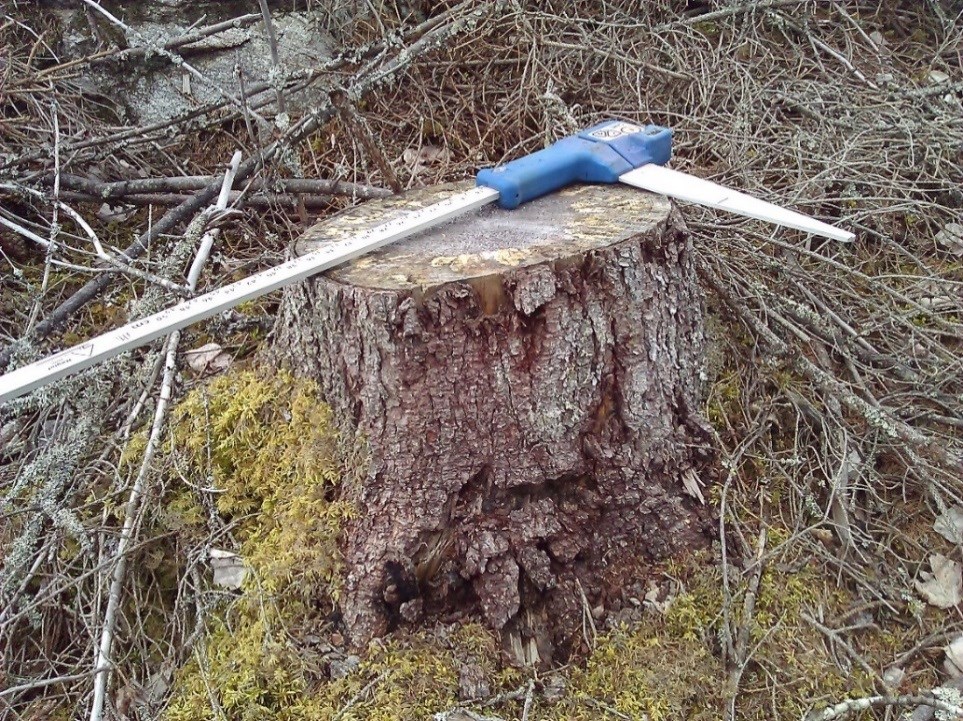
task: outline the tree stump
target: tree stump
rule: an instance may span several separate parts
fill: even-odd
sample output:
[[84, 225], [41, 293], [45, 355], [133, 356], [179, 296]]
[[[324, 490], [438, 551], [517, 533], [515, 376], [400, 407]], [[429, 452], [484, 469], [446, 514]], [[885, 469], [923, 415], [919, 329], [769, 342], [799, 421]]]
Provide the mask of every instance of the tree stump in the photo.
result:
[[[343, 266], [286, 291], [271, 351], [275, 361], [318, 380], [326, 397], [369, 451], [361, 482], [346, 484], [341, 491], [358, 509], [342, 536], [346, 572], [340, 604], [349, 638], [359, 645], [402, 622], [473, 617], [500, 631], [521, 659], [546, 661], [569, 651], [581, 635], [583, 612], [620, 605], [624, 589], [646, 576], [653, 562], [707, 541], [708, 513], [684, 488], [709, 454], [708, 433], [699, 411], [703, 345], [703, 307], [685, 226], [666, 199], [619, 186], [577, 186], [507, 212], [492, 206]], [[355, 233], [402, 210], [427, 204], [470, 186], [456, 183], [369, 203], [312, 227], [298, 251]]]

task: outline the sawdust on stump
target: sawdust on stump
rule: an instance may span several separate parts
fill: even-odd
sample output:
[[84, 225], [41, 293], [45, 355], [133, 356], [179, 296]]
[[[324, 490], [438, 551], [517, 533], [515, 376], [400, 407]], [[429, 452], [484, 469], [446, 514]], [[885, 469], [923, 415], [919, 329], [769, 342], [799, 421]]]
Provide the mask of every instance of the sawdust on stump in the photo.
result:
[[[582, 636], [583, 613], [622, 605], [625, 589], [646, 576], [654, 562], [707, 542], [707, 510], [683, 491], [683, 475], [697, 473], [708, 452], [706, 427], [699, 413], [703, 345], [703, 306], [684, 224], [664, 198], [621, 187], [578, 186], [506, 212], [491, 206], [355, 261], [286, 291], [271, 352], [274, 360], [319, 381], [328, 400], [369, 451], [359, 480], [340, 489], [358, 510], [341, 539], [346, 568], [340, 608], [349, 637], [359, 645], [399, 625], [473, 616], [500, 632], [520, 661], [546, 661], [569, 653]], [[299, 245], [299, 252], [357, 232], [403, 210], [428, 204], [468, 185], [458, 184], [412, 192], [398, 198], [367, 203], [312, 228]]]

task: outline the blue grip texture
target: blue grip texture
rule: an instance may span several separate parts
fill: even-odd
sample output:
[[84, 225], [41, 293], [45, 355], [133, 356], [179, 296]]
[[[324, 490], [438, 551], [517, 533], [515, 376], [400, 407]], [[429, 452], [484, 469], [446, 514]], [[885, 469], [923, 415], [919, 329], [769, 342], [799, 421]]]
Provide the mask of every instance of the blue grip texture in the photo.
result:
[[577, 134], [560, 140], [545, 149], [495, 168], [480, 171], [475, 184], [500, 191], [499, 204], [502, 208], [509, 209], [562, 188], [574, 182], [615, 183], [621, 174], [648, 163], [665, 164], [671, 155], [671, 130], [655, 125], [640, 126], [626, 122], [613, 120], [601, 123]]

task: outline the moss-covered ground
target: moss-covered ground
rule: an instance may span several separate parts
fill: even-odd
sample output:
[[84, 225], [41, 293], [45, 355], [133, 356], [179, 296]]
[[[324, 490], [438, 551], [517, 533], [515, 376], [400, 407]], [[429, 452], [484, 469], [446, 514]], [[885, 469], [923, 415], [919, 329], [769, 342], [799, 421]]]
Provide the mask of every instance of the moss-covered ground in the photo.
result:
[[[872, 692], [873, 679], [817, 628], [845, 615], [854, 598], [796, 550], [787, 529], [768, 527], [769, 550], [751, 618], [743, 618], [745, 594], [754, 574], [752, 566], [731, 565], [724, 581], [717, 549], [692, 554], [661, 569], [665, 582], [659, 605], [647, 604], [631, 624], [611, 625], [594, 640], [592, 650], [559, 669], [520, 669], [506, 662], [496, 636], [472, 623], [395, 633], [352, 658], [337, 630], [335, 607], [339, 562], [337, 538], [341, 523], [353, 513], [334, 493], [340, 481], [337, 436], [330, 412], [319, 400], [316, 386], [283, 373], [266, 375], [242, 369], [193, 391], [176, 409], [167, 452], [181, 474], [217, 489], [216, 510], [228, 523], [249, 571], [242, 588], [209, 607], [189, 661], [175, 673], [172, 699], [164, 716], [171, 721], [210, 719], [425, 719], [462, 705], [479, 714], [506, 719], [521, 717], [528, 681], [535, 681], [528, 719], [720, 719], [726, 698], [727, 663], [723, 651], [726, 627], [733, 638], [748, 623], [749, 655], [738, 698], [739, 719], [800, 718], [811, 708], [848, 695]], [[182, 484], [167, 500], [167, 519], [180, 518], [181, 531], [202, 525], [203, 513], [191, 488]], [[893, 654], [912, 634], [869, 628], [860, 640], [864, 654]], [[488, 698], [459, 699], [459, 676], [467, 666], [481, 671], [489, 690]], [[732, 395], [732, 381], [724, 382], [722, 398]]]

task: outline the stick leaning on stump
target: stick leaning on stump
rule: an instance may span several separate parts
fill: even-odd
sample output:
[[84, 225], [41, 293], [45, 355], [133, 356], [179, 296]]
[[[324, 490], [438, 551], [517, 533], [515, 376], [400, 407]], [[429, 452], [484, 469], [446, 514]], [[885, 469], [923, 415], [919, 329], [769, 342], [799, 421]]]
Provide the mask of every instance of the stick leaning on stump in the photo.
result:
[[[684, 224], [665, 198], [622, 187], [582, 185], [563, 190], [507, 212], [491, 206], [286, 289], [270, 354], [275, 362], [319, 381], [329, 402], [370, 451], [360, 481], [340, 490], [359, 510], [341, 539], [346, 569], [340, 608], [351, 640], [360, 645], [402, 623], [418, 623], [430, 618], [472, 617], [499, 631], [521, 661], [536, 662], [567, 654], [578, 639], [583, 603], [579, 583], [592, 608], [618, 609], [632, 584], [644, 580], [654, 562], [707, 541], [709, 515], [683, 490], [682, 475], [698, 468], [708, 452], [707, 431], [698, 410], [704, 337], [702, 304]], [[299, 253], [359, 232], [399, 211], [427, 205], [468, 186], [449, 184], [365, 204], [313, 227], [299, 245]]]

